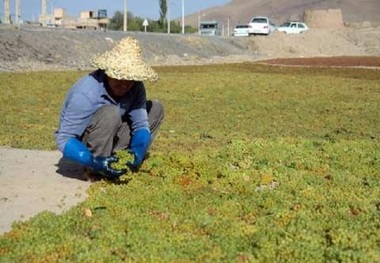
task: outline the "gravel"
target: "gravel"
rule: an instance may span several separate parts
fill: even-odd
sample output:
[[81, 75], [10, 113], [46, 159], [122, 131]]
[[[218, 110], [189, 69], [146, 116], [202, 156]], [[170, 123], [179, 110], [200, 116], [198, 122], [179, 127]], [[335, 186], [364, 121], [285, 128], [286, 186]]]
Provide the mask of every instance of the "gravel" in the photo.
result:
[[214, 63], [227, 63], [247, 61], [253, 61], [276, 58], [330, 56], [380, 56], [380, 28], [347, 29], [339, 30], [318, 30], [314, 29], [299, 35], [288, 35], [278, 32], [268, 36], [242, 37], [238, 38], [230, 37], [201, 37], [197, 35], [162, 34], [154, 33], [105, 31], [87, 30], [71, 30], [55, 28], [45, 28], [33, 26], [25, 26], [20, 28], [0, 26], [0, 71], [26, 71], [47, 70], [90, 69], [89, 58], [111, 48], [117, 41], [126, 36], [132, 36], [139, 40], [142, 48], [144, 58], [151, 66], [174, 65], [196, 65]]

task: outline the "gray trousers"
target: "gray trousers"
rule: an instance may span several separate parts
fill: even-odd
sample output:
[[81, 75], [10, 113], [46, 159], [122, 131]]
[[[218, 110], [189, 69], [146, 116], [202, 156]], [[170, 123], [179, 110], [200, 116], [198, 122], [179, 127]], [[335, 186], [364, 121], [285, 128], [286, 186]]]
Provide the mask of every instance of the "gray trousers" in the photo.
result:
[[[82, 140], [88, 147], [95, 157], [98, 156], [102, 156], [106, 157], [113, 154], [118, 150], [123, 149], [127, 149], [129, 146], [131, 138], [131, 130], [127, 120], [124, 121], [120, 116], [119, 107], [112, 105], [107, 105], [100, 108], [94, 115], [89, 125], [82, 136]], [[147, 101], [147, 109], [152, 141], [155, 137], [164, 117], [164, 110], [162, 104], [157, 100], [153, 100], [151, 101]]]

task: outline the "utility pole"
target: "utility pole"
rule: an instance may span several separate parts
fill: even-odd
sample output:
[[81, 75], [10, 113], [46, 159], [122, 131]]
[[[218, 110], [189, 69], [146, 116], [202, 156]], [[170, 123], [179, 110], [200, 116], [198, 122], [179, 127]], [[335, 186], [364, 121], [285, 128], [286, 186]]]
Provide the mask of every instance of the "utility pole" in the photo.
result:
[[168, 19], [167, 24], [168, 22], [167, 29], [167, 33], [170, 34], [171, 32], [170, 25], [171, 27], [170, 23], [171, 25], [170, 20], [171, 22], [170, 11], [170, 4], [171, 6], [170, 0], [168, 0], [168, 11], [167, 15], [168, 17], [167, 21]]
[[200, 11], [198, 7], [198, 35], [200, 35]]
[[227, 25], [227, 37], [231, 36], [230, 35], [230, 16], [228, 16]]
[[182, 0], [182, 34], [185, 34], [185, 20], [184, 16], [185, 12], [184, 7], [184, 0]]
[[47, 14], [47, 0], [41, 0], [41, 16], [44, 16], [44, 18]]
[[20, 6], [20, 0], [15, 0], [15, 22], [16, 24], [20, 24], [20, 16], [21, 18], [20, 12], [21, 14], [20, 9], [21, 11]]
[[53, 1], [55, 0], [50, 0], [50, 4], [51, 14], [54, 18], [54, 5]]
[[39, 22], [44, 26], [46, 26], [48, 22], [47, 19], [48, 19], [47, 15], [48, 13], [47, 0], [41, 0], [41, 13], [39, 17]]
[[9, 24], [11, 23], [10, 18], [10, 5], [9, 0], [4, 0], [4, 22], [5, 24]]
[[127, 0], [124, 0], [124, 17], [123, 30], [126, 31], [127, 31]]

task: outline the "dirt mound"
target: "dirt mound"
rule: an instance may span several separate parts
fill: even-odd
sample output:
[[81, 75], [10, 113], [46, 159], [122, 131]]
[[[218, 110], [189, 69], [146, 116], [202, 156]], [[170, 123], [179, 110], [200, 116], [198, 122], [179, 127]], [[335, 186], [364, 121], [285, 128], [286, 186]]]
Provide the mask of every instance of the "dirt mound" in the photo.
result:
[[304, 33], [297, 35], [290, 35], [280, 32], [276, 32], [268, 37], [264, 37], [250, 38], [246, 39], [248, 47], [253, 49], [263, 57], [270, 58], [310, 57], [323, 57], [346, 56], [380, 56], [380, 28], [369, 28], [360, 30], [350, 29], [334, 30], [312, 29]]
[[288, 35], [284, 33], [276, 32], [269, 36], [243, 37], [238, 38], [228, 37], [203, 37], [196, 35], [158, 34], [135, 32], [110, 32], [79, 30], [51, 29], [36, 27], [12, 28], [0, 27], [0, 71], [24, 71], [47, 70], [90, 69], [89, 59], [94, 55], [109, 49], [118, 41], [127, 35], [132, 36], [139, 40], [142, 48], [144, 59], [152, 66], [169, 65], [195, 65], [217, 63], [225, 63], [261, 60], [279, 58], [322, 57], [349, 56], [380, 56], [380, 28], [371, 27], [358, 29], [348, 28], [334, 30], [312, 29], [302, 34], [296, 35]]

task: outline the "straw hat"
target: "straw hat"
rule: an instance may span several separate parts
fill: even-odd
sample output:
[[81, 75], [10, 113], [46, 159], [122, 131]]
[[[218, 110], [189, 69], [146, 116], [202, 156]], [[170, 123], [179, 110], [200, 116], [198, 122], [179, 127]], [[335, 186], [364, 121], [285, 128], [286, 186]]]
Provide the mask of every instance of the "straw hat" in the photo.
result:
[[126, 37], [121, 40], [115, 47], [110, 50], [103, 53], [95, 56], [90, 62], [92, 66], [99, 68], [105, 71], [106, 74], [112, 78], [123, 80], [131, 80], [140, 81], [149, 80], [153, 82], [158, 80], [158, 75], [153, 69], [143, 62], [142, 58], [141, 49], [139, 45], [137, 40], [131, 37]]

